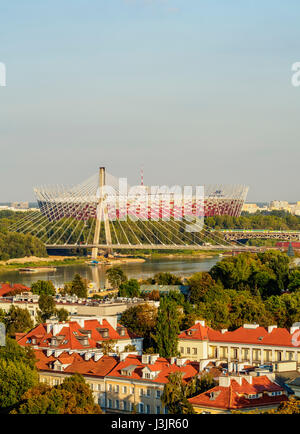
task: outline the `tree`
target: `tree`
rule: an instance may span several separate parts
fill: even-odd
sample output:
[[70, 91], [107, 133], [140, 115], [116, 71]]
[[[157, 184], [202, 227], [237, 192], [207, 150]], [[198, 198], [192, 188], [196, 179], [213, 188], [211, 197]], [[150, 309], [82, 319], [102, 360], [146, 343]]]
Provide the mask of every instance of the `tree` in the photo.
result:
[[198, 304], [199, 302], [203, 301], [203, 297], [207, 291], [215, 285], [215, 282], [208, 272], [200, 272], [193, 274], [188, 280], [188, 284], [190, 287], [190, 302], [194, 304]]
[[277, 409], [273, 409], [268, 411], [267, 413], [270, 414], [300, 414], [300, 401], [295, 399], [291, 399], [288, 401], [282, 402]]
[[131, 298], [135, 297], [139, 297], [141, 293], [140, 292], [140, 287], [138, 281], [135, 279], [131, 279], [121, 284], [119, 288], [119, 296], [122, 297], [127, 297]]
[[79, 298], [87, 298], [87, 284], [81, 276], [77, 273], [76, 272], [73, 279], [71, 283], [70, 281], [70, 286], [69, 290], [71, 295], [75, 295]]
[[22, 397], [22, 401], [18, 407], [12, 413], [27, 414], [101, 414], [101, 409], [98, 405], [94, 403], [93, 395], [91, 390], [81, 375], [76, 374], [66, 378], [61, 385], [51, 387], [45, 384], [41, 384], [28, 390]]
[[154, 345], [153, 338], [152, 336], [156, 328], [157, 322], [157, 308], [153, 306], [148, 303], [143, 303], [136, 306], [130, 308], [123, 312], [120, 321], [121, 324], [126, 327], [129, 331], [138, 335], [144, 338], [143, 345], [145, 350], [149, 347]]
[[109, 339], [110, 340], [105, 340], [101, 342], [100, 347], [104, 355], [108, 355], [110, 353], [115, 352], [114, 349], [117, 342], [117, 340]]
[[116, 289], [120, 289], [120, 286], [127, 281], [127, 277], [126, 275], [120, 267], [114, 266], [116, 267], [112, 267], [107, 270], [106, 273], [108, 280], [112, 288]]
[[158, 314], [157, 324], [156, 329], [156, 333], [154, 337], [157, 346], [158, 352], [162, 357], [170, 357], [178, 355], [178, 343], [179, 325], [180, 321], [178, 313], [178, 307], [175, 301], [168, 297], [162, 297], [160, 303]]
[[41, 294], [39, 298], [39, 302], [38, 303], [40, 310], [39, 312], [38, 310], [38, 315], [41, 322], [45, 322], [46, 320], [51, 318], [56, 312], [56, 304], [54, 299], [51, 295]]
[[155, 284], [162, 285], [182, 285], [182, 281], [181, 278], [175, 275], [168, 272], [162, 272], [155, 274], [153, 279]]
[[164, 406], [167, 407], [169, 414], [193, 414], [194, 412], [192, 405], [188, 402], [187, 395], [188, 389], [185, 385], [182, 380], [182, 372], [172, 372], [168, 377], [168, 382], [165, 384], [161, 400]]
[[57, 309], [56, 308], [55, 313], [57, 317], [59, 322], [63, 322], [68, 320], [69, 316], [69, 312], [66, 309], [62, 308], [61, 309]]
[[56, 291], [52, 281], [47, 281], [39, 280], [36, 282], [32, 283], [31, 288], [32, 293], [41, 295], [42, 294], [50, 295], [54, 296], [56, 293]]
[[23, 393], [33, 386], [38, 383], [38, 376], [37, 372], [32, 369], [27, 365], [22, 362], [14, 362], [10, 361], [0, 360], [0, 409], [5, 412], [15, 405], [19, 402]]
[[187, 389], [187, 397], [189, 398], [198, 395], [207, 391], [216, 386], [216, 383], [213, 377], [210, 373], [206, 373], [202, 375], [197, 375], [193, 377], [191, 381], [186, 385]]
[[9, 311], [6, 316], [4, 322], [6, 326], [6, 330], [8, 335], [13, 336], [17, 333], [22, 333], [28, 331], [33, 328], [34, 324], [29, 312], [28, 309], [23, 309], [15, 306], [11, 306]]
[[289, 275], [289, 281], [288, 288], [290, 291], [294, 291], [299, 288], [300, 288], [300, 269], [298, 268], [299, 269], [292, 270]]
[[0, 360], [11, 361], [15, 363], [21, 362], [28, 366], [32, 369], [35, 369], [35, 354], [32, 348], [28, 347], [22, 347], [13, 339], [7, 336], [6, 341], [6, 345], [2, 347], [0, 345]]

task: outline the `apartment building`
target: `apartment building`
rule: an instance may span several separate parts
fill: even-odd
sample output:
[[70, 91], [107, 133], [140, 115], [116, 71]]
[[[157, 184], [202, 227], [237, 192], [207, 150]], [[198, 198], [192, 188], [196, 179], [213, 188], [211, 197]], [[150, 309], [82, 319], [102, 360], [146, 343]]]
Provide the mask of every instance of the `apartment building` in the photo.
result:
[[168, 381], [168, 376], [173, 372], [182, 372], [182, 381], [187, 382], [199, 373], [199, 363], [192, 362], [186, 359], [178, 358], [173, 358], [169, 359], [163, 358], [156, 354], [138, 356], [131, 354], [125, 357], [121, 357], [120, 361], [106, 377], [106, 390], [107, 404], [106, 411], [112, 413], [124, 413], [132, 411], [134, 408], [138, 413], [155, 414], [167, 413], [163, 407], [161, 401], [161, 396], [163, 392], [164, 386]]
[[273, 375], [253, 376], [220, 376], [218, 386], [189, 399], [196, 413], [209, 414], [231, 413], [235, 411], [249, 412], [254, 410], [265, 411], [277, 408], [282, 402], [288, 401], [288, 397], [285, 389], [275, 382]]
[[300, 364], [300, 327], [296, 325], [292, 327], [288, 330], [284, 328], [278, 328], [275, 324], [266, 328], [261, 327], [257, 324], [246, 324], [234, 331], [229, 331], [226, 329], [219, 331], [213, 329], [205, 325], [205, 321], [196, 321], [194, 325], [188, 329], [180, 333], [179, 337], [178, 346], [179, 351], [182, 357], [186, 357], [192, 360], [202, 361], [207, 359], [216, 360], [223, 360], [227, 362], [233, 362], [246, 363], [254, 366], [277, 361], [295, 361]]
[[97, 317], [89, 318], [76, 316], [76, 320], [61, 323], [55, 320], [50, 320], [43, 324], [39, 324], [33, 329], [27, 333], [20, 333], [16, 334], [17, 342], [22, 346], [28, 346], [36, 349], [47, 350], [47, 356], [55, 354], [56, 356], [65, 351], [70, 351], [82, 354], [88, 353], [91, 355], [103, 353], [103, 342], [113, 341], [113, 352], [117, 354], [126, 350], [127, 346], [134, 347], [138, 354], [142, 354], [143, 343], [143, 339], [128, 330], [117, 322], [117, 316], [105, 317]]

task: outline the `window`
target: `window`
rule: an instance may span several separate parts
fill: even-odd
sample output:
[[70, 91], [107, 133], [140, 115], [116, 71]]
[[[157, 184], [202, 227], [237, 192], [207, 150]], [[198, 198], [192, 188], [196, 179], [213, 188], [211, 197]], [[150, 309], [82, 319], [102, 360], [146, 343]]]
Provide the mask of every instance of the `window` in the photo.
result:
[[110, 399], [108, 399], [108, 408], [112, 408], [112, 400]]
[[115, 392], [118, 393], [119, 393], [119, 385], [115, 385]]
[[140, 396], [143, 396], [144, 394], [144, 390], [142, 389], [140, 389]]
[[118, 409], [119, 409], [119, 400], [116, 400], [115, 403], [115, 408]]
[[150, 414], [150, 405], [146, 405], [146, 413], [149, 414]]
[[276, 392], [271, 392], [271, 396], [277, 396], [282, 395], [282, 391], [274, 391]]
[[159, 399], [160, 399], [161, 393], [160, 389], [159, 391], [158, 389], [156, 392], [156, 398]]
[[187, 350], [187, 354], [190, 354], [190, 348], [188, 346]]
[[150, 397], [151, 391], [150, 389], [147, 389], [147, 397]]
[[181, 347], [180, 350], [180, 351], [183, 355], [184, 351], [184, 347]]
[[193, 348], [193, 354], [196, 355], [197, 353], [197, 348]]
[[149, 379], [151, 379], [151, 374], [149, 373], [144, 372], [144, 378]]
[[122, 391], [123, 394], [126, 394], [127, 392], [127, 387], [125, 386], [123, 386]]
[[127, 409], [127, 402], [125, 401], [123, 401], [123, 408], [125, 412]]
[[140, 413], [144, 413], [144, 404], [143, 403], [139, 403], [139, 411]]
[[112, 392], [112, 385], [110, 383], [108, 388], [109, 392]]
[[161, 408], [162, 407], [158, 406], [156, 408], [156, 414], [160, 414]]
[[255, 399], [259, 398], [259, 394], [250, 394], [249, 396], [248, 394], [248, 399]]

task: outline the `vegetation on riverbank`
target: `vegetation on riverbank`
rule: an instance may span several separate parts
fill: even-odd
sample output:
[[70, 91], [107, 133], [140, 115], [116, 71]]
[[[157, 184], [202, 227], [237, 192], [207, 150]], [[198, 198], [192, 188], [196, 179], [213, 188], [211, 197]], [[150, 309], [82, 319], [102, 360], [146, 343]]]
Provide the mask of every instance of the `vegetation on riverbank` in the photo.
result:
[[48, 267], [52, 266], [57, 267], [61, 266], [74, 265], [84, 264], [87, 258], [77, 257], [75, 258], [70, 258], [58, 259], [58, 260], [50, 258], [43, 258], [39, 261], [25, 261], [9, 263], [3, 261], [0, 265], [0, 273], [11, 270], [15, 270], [19, 268], [31, 268]]

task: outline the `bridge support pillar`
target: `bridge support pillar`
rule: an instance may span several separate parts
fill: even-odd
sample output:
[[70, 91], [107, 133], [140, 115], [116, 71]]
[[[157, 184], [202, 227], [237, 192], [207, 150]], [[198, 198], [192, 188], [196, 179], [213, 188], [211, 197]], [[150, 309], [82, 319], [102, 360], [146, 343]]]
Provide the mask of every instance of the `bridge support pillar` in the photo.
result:
[[[99, 198], [97, 207], [96, 212], [96, 222], [94, 236], [93, 245], [100, 245], [100, 236], [102, 217], [103, 216], [105, 235], [107, 245], [111, 245], [112, 243], [110, 228], [109, 223], [108, 213], [104, 188], [105, 186], [105, 167], [100, 167], [99, 172], [99, 185], [98, 194]], [[92, 247], [92, 259], [96, 260], [98, 256], [98, 247]], [[112, 253], [112, 249], [108, 248], [108, 253]]]

